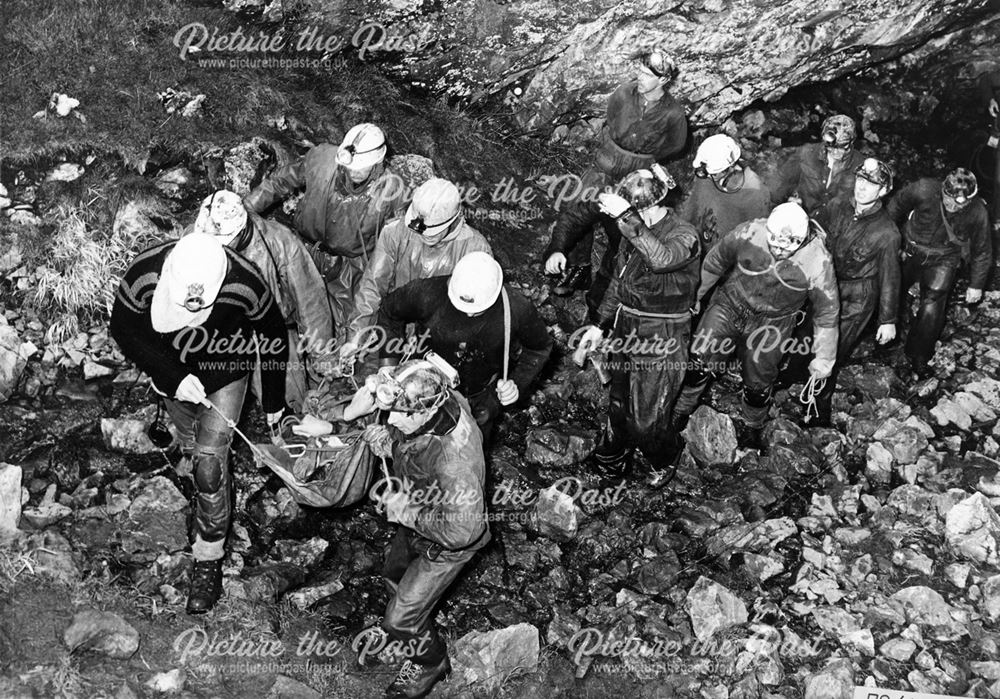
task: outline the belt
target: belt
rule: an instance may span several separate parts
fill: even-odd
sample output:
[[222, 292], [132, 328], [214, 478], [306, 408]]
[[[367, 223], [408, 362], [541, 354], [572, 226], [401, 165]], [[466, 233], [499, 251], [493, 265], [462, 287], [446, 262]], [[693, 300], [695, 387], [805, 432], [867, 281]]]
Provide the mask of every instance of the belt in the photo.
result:
[[690, 319], [691, 315], [690, 310], [686, 310], [678, 313], [659, 313], [644, 311], [619, 303], [619, 310], [633, 316], [655, 318], [673, 321], [682, 321]]
[[838, 278], [838, 283], [849, 283], [869, 281], [873, 281], [877, 279], [877, 275], [870, 276], [857, 278]]

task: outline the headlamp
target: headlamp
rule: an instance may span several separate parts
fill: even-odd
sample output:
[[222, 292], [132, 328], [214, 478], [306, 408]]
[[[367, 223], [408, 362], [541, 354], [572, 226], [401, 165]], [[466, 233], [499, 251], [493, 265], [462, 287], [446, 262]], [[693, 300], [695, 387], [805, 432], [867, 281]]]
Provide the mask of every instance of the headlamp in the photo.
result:
[[449, 224], [457, 218], [458, 214], [456, 214], [442, 222], [429, 224], [426, 223], [423, 216], [421, 215], [416, 216], [407, 222], [407, 227], [411, 230], [423, 236], [427, 230], [444, 226]]
[[672, 72], [673, 66], [671, 62], [666, 58], [662, 52], [655, 50], [640, 56], [640, 61], [641, 65], [658, 77], [670, 77]]

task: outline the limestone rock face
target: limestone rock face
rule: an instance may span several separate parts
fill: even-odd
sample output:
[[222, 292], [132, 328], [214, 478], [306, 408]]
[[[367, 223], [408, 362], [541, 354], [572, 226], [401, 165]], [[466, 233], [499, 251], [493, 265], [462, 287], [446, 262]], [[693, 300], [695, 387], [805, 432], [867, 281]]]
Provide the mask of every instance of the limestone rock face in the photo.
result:
[[[981, 17], [982, 0], [874, 0], [837, 3], [809, 0], [776, 3], [765, 0], [696, 0], [661, 2], [650, 0], [590, 0], [573, 4], [546, 0], [514, 0], [502, 3], [483, 0], [456, 0], [446, 3], [423, 3], [416, 0], [376, 0], [364, 3], [362, 15], [386, 27], [384, 35], [354, 24], [337, 24], [352, 7], [363, 5], [353, 0], [310, 0], [309, 14], [345, 28], [342, 39], [346, 49], [439, 94], [475, 100], [491, 95], [506, 95], [522, 126], [550, 134], [559, 123], [574, 121], [579, 125], [556, 133], [581, 141], [598, 129], [609, 93], [636, 70], [630, 54], [653, 43], [670, 47], [681, 71], [672, 93], [688, 105], [693, 125], [717, 124], [759, 99], [776, 99], [796, 85], [832, 80], [877, 61], [894, 58], [919, 48], [924, 58], [950, 43], [938, 37], [975, 25]], [[275, 3], [254, 0], [264, 11], [273, 11]]]

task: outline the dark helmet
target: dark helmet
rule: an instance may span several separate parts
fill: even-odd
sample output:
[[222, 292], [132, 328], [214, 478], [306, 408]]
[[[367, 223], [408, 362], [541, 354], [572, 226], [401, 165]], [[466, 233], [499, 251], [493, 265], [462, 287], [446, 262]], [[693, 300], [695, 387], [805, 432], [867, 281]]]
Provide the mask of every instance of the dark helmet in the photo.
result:
[[866, 158], [862, 164], [855, 171], [856, 175], [868, 181], [891, 190], [893, 185], [893, 172], [889, 165], [875, 158]]
[[947, 175], [943, 183], [942, 190], [945, 195], [955, 200], [958, 204], [963, 204], [970, 199], [976, 196], [978, 192], [978, 184], [975, 175], [967, 169], [959, 168]]
[[676, 77], [678, 70], [675, 60], [662, 48], [653, 48], [640, 51], [633, 55], [634, 59], [639, 61], [642, 65], [655, 75], [662, 78], [667, 78], [670, 82]]
[[823, 123], [821, 129], [821, 137], [825, 145], [843, 148], [848, 147], [853, 143], [856, 137], [856, 128], [854, 120], [847, 115], [839, 114], [828, 117]]
[[676, 183], [666, 170], [655, 164], [651, 169], [641, 169], [628, 174], [619, 184], [615, 193], [627, 200], [635, 210], [641, 211], [661, 203]]

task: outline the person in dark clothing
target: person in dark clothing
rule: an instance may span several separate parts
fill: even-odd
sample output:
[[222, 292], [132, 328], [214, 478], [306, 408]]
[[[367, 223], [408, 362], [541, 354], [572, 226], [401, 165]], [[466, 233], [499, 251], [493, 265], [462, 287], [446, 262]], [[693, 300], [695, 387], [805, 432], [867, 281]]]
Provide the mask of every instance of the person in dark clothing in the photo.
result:
[[387, 148], [385, 134], [377, 125], [364, 123], [351, 127], [340, 146], [322, 144], [313, 148], [303, 157], [277, 170], [246, 197], [248, 209], [262, 215], [276, 203], [304, 190], [304, 194], [296, 209], [294, 228], [298, 234], [314, 245], [311, 251], [326, 282], [338, 339], [343, 340], [356, 292], [365, 266], [374, 249], [376, 237], [386, 222], [403, 211], [410, 193], [403, 179], [384, 165]]
[[[418, 342], [439, 355], [458, 371], [459, 391], [468, 398], [475, 418], [483, 432], [485, 445], [489, 443], [495, 421], [504, 406], [513, 404], [526, 393], [549, 357], [553, 343], [547, 328], [534, 307], [522, 294], [504, 285], [502, 271], [498, 263], [485, 252], [477, 251], [467, 255], [459, 261], [450, 277], [441, 276], [412, 281], [388, 295], [380, 307], [379, 322], [385, 328], [387, 339], [381, 360], [383, 364], [396, 363], [400, 355], [389, 351], [391, 345], [399, 346], [404, 335], [406, 323], [417, 323]], [[509, 378], [503, 376], [506, 361], [511, 366]], [[510, 348], [506, 348], [505, 329], [509, 332]], [[505, 306], [509, 308], [509, 325], [505, 320]]]
[[616, 261], [616, 273], [598, 312], [600, 324], [584, 329], [579, 343], [584, 350], [600, 344], [609, 330], [614, 351], [608, 353], [611, 379], [608, 415], [594, 458], [599, 468], [619, 476], [629, 469], [631, 449], [638, 448], [654, 467], [654, 485], [662, 485], [657, 474], [669, 470], [677, 444], [669, 429], [672, 406], [683, 382], [690, 336], [691, 312], [699, 279], [700, 245], [694, 226], [680, 219], [663, 201], [675, 183], [668, 173], [656, 164], [649, 170], [641, 169], [625, 177], [614, 194], [601, 194], [600, 211], [613, 220], [625, 241]]
[[365, 630], [360, 637], [370, 641], [370, 647], [384, 647], [383, 633], [402, 648], [406, 660], [384, 695], [390, 699], [418, 699], [427, 695], [450, 670], [446, 643], [433, 619], [436, 607], [464, 567], [491, 539], [484, 491], [485, 465], [482, 437], [465, 399], [450, 389], [447, 376], [426, 360], [410, 360], [396, 367], [385, 367], [369, 378], [352, 399], [349, 412], [354, 416], [371, 414], [377, 408], [388, 412], [387, 427], [372, 425], [366, 435], [376, 452], [393, 458], [391, 479], [377, 484], [371, 491], [390, 522], [398, 525], [384, 564], [383, 578], [391, 594], [381, 626]]
[[703, 256], [724, 235], [742, 223], [767, 216], [770, 211], [770, 191], [753, 170], [740, 162], [742, 152], [740, 145], [734, 138], [724, 134], [717, 134], [707, 138], [698, 148], [693, 164], [696, 176], [689, 194], [676, 210], [680, 218], [692, 224], [699, 234]]
[[898, 229], [882, 205], [882, 200], [893, 187], [892, 173], [887, 164], [869, 157], [857, 171], [853, 197], [837, 197], [821, 209], [816, 218], [827, 232], [826, 246], [833, 258], [840, 301], [839, 335], [836, 365], [816, 398], [817, 417], [807, 420], [808, 426], [830, 426], [831, 402], [839, 369], [849, 360], [863, 333], [873, 317], [877, 317], [876, 342], [886, 344], [895, 338], [901, 274], [899, 261], [900, 237]]
[[970, 278], [965, 300], [970, 304], [979, 303], [993, 262], [992, 246], [989, 234], [989, 220], [985, 203], [977, 196], [978, 188], [975, 176], [967, 170], [959, 168], [948, 175], [943, 182], [928, 178], [917, 180], [899, 191], [889, 202], [888, 213], [901, 228], [904, 244], [902, 271], [902, 289], [906, 290], [918, 281], [920, 285], [920, 306], [916, 317], [909, 329], [904, 351], [914, 372], [922, 378], [930, 374], [928, 363], [932, 357], [946, 319], [947, 300], [963, 262], [970, 264]]
[[743, 380], [741, 441], [746, 447], [760, 447], [760, 434], [771, 403], [772, 389], [786, 350], [786, 342], [792, 337], [796, 316], [808, 299], [813, 305], [813, 358], [808, 369], [816, 381], [828, 378], [836, 358], [839, 305], [832, 258], [826, 248], [821, 233], [800, 206], [791, 202], [777, 206], [766, 220], [759, 219], [743, 224], [726, 235], [704, 258], [696, 308], [720, 279], [728, 275], [701, 318], [691, 348], [692, 361], [675, 408], [675, 430], [680, 431], [715, 374], [724, 371], [729, 357], [735, 353], [741, 358]]
[[[980, 76], [979, 83], [980, 94], [989, 116], [993, 119], [994, 129], [993, 137], [1000, 135], [995, 132], [1000, 125], [1000, 70], [991, 70], [984, 73]], [[992, 151], [994, 163], [992, 209], [992, 217], [994, 229], [1000, 230], [1000, 144], [994, 142]]]
[[[320, 368], [333, 357], [334, 328], [331, 308], [325, 290], [324, 281], [302, 240], [284, 225], [247, 211], [240, 197], [232, 191], [220, 190], [205, 199], [191, 231], [215, 236], [225, 245], [235, 250], [258, 267], [267, 282], [285, 320], [288, 335], [289, 357], [286, 373], [286, 403], [297, 412], [302, 410], [306, 392], [321, 383]], [[251, 378], [251, 388], [258, 396], [261, 392], [259, 369]]]
[[[664, 51], [658, 49], [638, 54], [639, 68], [636, 79], [620, 85], [609, 99], [602, 141], [595, 158], [595, 165], [582, 176], [580, 191], [608, 189], [629, 173], [656, 163], [665, 163], [683, 150], [688, 139], [688, 128], [684, 108], [666, 89], [676, 76], [676, 66]], [[551, 240], [543, 256], [547, 275], [564, 274], [564, 279], [553, 289], [556, 294], [569, 295], [574, 289], [590, 287], [586, 299], [592, 323], [611, 278], [620, 241], [620, 234], [615, 226], [605, 226], [603, 237], [592, 230], [602, 219], [596, 200], [571, 201], [560, 214], [553, 227]], [[589, 280], [592, 257], [599, 260], [593, 284]], [[568, 261], [572, 253], [574, 265]]]
[[796, 201], [811, 216], [829, 201], [837, 196], [850, 196], [853, 192], [855, 171], [865, 159], [864, 155], [855, 149], [856, 129], [854, 121], [846, 115], [836, 115], [828, 118], [822, 123], [820, 143], [804, 145], [794, 150], [778, 168], [778, 182], [771, 189], [771, 199], [773, 206], [788, 201]]
[[216, 237], [193, 232], [182, 239], [157, 245], [139, 254], [123, 276], [112, 312], [110, 332], [126, 356], [151, 377], [154, 389], [162, 395], [178, 433], [182, 453], [191, 460], [196, 491], [194, 514], [193, 574], [187, 605], [188, 613], [204, 613], [213, 607], [221, 594], [221, 562], [231, 517], [228, 453], [233, 431], [228, 422], [239, 420], [249, 377], [261, 357], [263, 392], [261, 400], [269, 425], [277, 422], [285, 406], [285, 367], [288, 351], [285, 323], [268, 285], [256, 267], [235, 252], [223, 246]]

